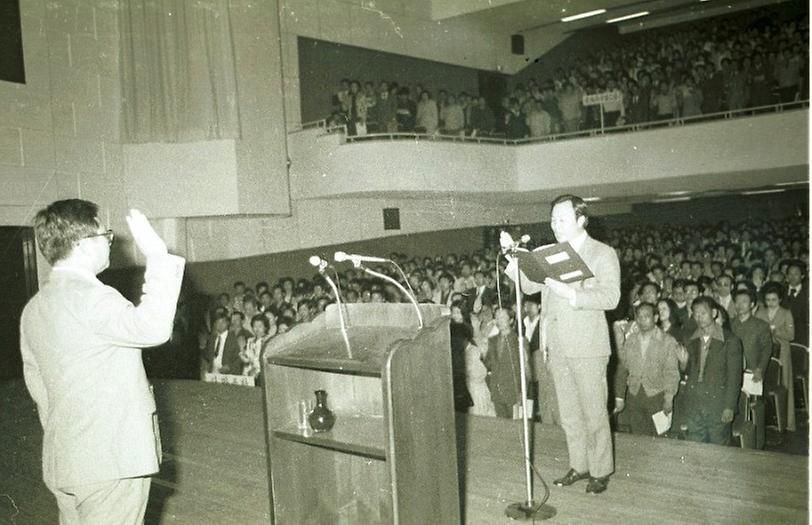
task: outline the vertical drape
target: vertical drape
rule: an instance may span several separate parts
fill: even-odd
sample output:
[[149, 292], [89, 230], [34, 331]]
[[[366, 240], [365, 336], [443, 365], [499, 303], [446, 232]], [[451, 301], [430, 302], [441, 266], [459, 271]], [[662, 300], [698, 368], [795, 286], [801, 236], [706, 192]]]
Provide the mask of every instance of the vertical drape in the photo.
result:
[[240, 132], [233, 44], [227, 0], [123, 0], [120, 4], [122, 95], [122, 143], [153, 142], [180, 142], [239, 137]]

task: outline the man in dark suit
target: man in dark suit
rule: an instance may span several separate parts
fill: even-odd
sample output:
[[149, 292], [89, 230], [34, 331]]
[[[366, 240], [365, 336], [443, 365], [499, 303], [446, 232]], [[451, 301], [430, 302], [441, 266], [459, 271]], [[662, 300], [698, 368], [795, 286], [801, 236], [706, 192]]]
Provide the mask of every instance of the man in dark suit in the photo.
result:
[[809, 292], [804, 277], [804, 266], [802, 262], [798, 261], [792, 261], [787, 268], [787, 287], [783, 306], [789, 309], [792, 313], [795, 326], [795, 337], [794, 342], [809, 347]]
[[[238, 340], [239, 332], [231, 329], [229, 325], [229, 318], [224, 315], [215, 319], [213, 329], [203, 357], [202, 374], [208, 373], [240, 374], [242, 370], [242, 362], [239, 356], [240, 346]], [[239, 320], [238, 312], [234, 312], [233, 316]], [[243, 329], [240, 322], [239, 329]]]
[[693, 318], [699, 327], [690, 338], [686, 348], [688, 352], [687, 378], [683, 408], [685, 412], [686, 438], [693, 441], [727, 445], [731, 434], [731, 426], [737, 406], [742, 378], [742, 349], [740, 339], [717, 323], [718, 312], [716, 302], [711, 298], [704, 295], [694, 300], [692, 306]]
[[[566, 475], [553, 482], [560, 486], [568, 486], [582, 479], [589, 479], [586, 492], [596, 494], [605, 491], [614, 468], [611, 434], [608, 413], [608, 389], [606, 373], [610, 354], [609, 332], [605, 312], [616, 308], [620, 298], [620, 264], [614, 249], [590, 237], [585, 229], [588, 223], [587, 204], [578, 196], [562, 195], [551, 202], [551, 226], [557, 242], [569, 242], [595, 276], [585, 280], [568, 284], [549, 278], [542, 283], [534, 283], [519, 273], [523, 293], [542, 293], [542, 348], [547, 349], [548, 365], [552, 373], [562, 427], [566, 434], [570, 467]], [[516, 280], [516, 262], [512, 260], [505, 273]], [[503, 245], [513, 242], [506, 233]]]

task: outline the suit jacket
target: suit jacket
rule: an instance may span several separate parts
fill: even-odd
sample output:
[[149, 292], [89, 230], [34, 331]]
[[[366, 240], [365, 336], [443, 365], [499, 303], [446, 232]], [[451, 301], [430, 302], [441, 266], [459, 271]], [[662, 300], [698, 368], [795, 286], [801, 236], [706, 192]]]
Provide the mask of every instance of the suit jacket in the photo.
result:
[[689, 340], [686, 349], [689, 355], [688, 363], [686, 367], [687, 381], [685, 386], [687, 410], [693, 411], [705, 408], [713, 412], [718, 411], [721, 416], [722, 409], [736, 410], [738, 402], [743, 373], [742, 366], [742, 350], [741, 341], [733, 333], [715, 325], [707, 355], [702, 380], [700, 379], [702, 336], [698, 329]]
[[43, 447], [43, 478], [48, 488], [55, 489], [152, 474], [158, 471], [160, 459], [155, 403], [142, 363], [141, 348], [162, 344], [170, 338], [183, 274], [184, 259], [168, 255], [148, 260], [140, 305], [136, 307], [113, 288], [102, 283], [90, 273], [55, 267], [47, 282], [25, 307], [21, 319], [21, 347], [26, 385], [37, 406], [44, 432]]
[[512, 405], [518, 403], [521, 399], [520, 357], [517, 334], [511, 332], [505, 335], [499, 334], [489, 337], [488, 342], [488, 351], [483, 360], [488, 372], [486, 379], [491, 395], [492, 400], [497, 403]]
[[795, 327], [795, 342], [809, 346], [809, 300], [808, 281], [803, 281], [800, 292], [796, 297], [790, 297], [789, 292], [789, 286], [785, 286], [785, 298], [782, 305], [791, 311]]
[[632, 395], [638, 395], [641, 385], [647, 396], [651, 397], [663, 391], [665, 399], [673, 399], [678, 390], [680, 377], [676, 348], [678, 343], [672, 336], [655, 327], [645, 354], [643, 357], [639, 333], [633, 333], [618, 350], [619, 361], [615, 381], [615, 392], [620, 398], [627, 388]]
[[772, 354], [773, 345], [770, 327], [768, 323], [761, 319], [752, 315], [743, 323], [737, 318], [731, 319], [731, 330], [741, 339], [742, 343], [746, 366], [751, 370], [759, 369], [765, 374]]
[[[580, 282], [568, 284], [575, 289], [575, 300], [574, 305], [550, 291], [547, 286], [529, 281], [522, 273], [521, 278], [522, 292], [529, 294], [542, 292], [541, 321], [543, 325], [542, 339], [550, 351], [551, 358], [556, 355], [572, 358], [607, 357], [611, 354], [609, 332], [605, 311], [616, 308], [620, 298], [620, 266], [615, 250], [607, 245], [587, 236], [578, 253], [595, 276]], [[515, 275], [515, 259], [505, 271], [510, 278]]]
[[[222, 359], [222, 373], [239, 375], [242, 373], [243, 363], [239, 355], [241, 349], [238, 340], [238, 335], [243, 335], [247, 341], [252, 335], [243, 329], [239, 334], [228, 329]], [[218, 334], [215, 333], [210, 336], [204, 357], [207, 363], [207, 372], [214, 372], [212, 368], [217, 349], [216, 345]]]

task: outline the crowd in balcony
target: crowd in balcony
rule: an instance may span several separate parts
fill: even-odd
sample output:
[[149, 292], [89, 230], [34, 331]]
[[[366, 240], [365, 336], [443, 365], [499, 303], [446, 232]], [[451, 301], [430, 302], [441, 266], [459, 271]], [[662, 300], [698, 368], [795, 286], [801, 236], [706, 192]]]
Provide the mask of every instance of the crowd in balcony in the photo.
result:
[[[349, 135], [395, 132], [479, 136], [487, 135], [518, 139], [633, 124], [667, 121], [808, 99], [808, 13], [791, 15], [778, 8], [761, 8], [722, 18], [711, 18], [667, 28], [646, 31], [622, 37], [619, 44], [593, 53], [573, 56], [567, 68], [556, 68], [551, 78], [531, 79], [514, 85], [498, 107], [491, 107], [484, 96], [465, 92], [451, 93], [443, 89], [434, 93], [405, 79], [378, 82], [343, 79], [332, 99], [334, 110], [329, 119], [332, 125], [346, 125]], [[583, 105], [584, 95], [609, 94], [599, 105]]]
[[[737, 334], [745, 314], [759, 319], [767, 334], [766, 360], [751, 362], [747, 345], [744, 349], [745, 368], [758, 370], [758, 379], [772, 377], [771, 388], [783, 385], [788, 399], [786, 411], [776, 419], [783, 429], [796, 430], [795, 409], [804, 404], [802, 392], [796, 390], [790, 347], [791, 341], [808, 346], [808, 231], [805, 219], [682, 227], [663, 225], [611, 230], [603, 239], [616, 249], [621, 262], [624, 300], [609, 316], [615, 335], [615, 359], [628, 339], [646, 325], [639, 315], [655, 316], [658, 329], [673, 338], [674, 346], [674, 424], [671, 435], [680, 437], [679, 383], [692, 365], [683, 349], [698, 330], [691, 305], [699, 297], [714, 309], [721, 334], [736, 334], [749, 346], [746, 334]], [[390, 254], [402, 266], [418, 302], [447, 305], [451, 313], [451, 347], [455, 409], [481, 415], [511, 417], [519, 403], [518, 349], [514, 284], [503, 276], [504, 261], [495, 250], [483, 250], [471, 254], [424, 257]], [[231, 291], [216, 296], [206, 311], [206, 327], [199, 339], [201, 373], [241, 374], [251, 376], [261, 383], [261, 357], [274, 337], [318, 316], [335, 298], [320, 276], [309, 279], [282, 278], [273, 284], [263, 281], [252, 287], [238, 280]], [[535, 417], [544, 422], [557, 424], [557, 406], [545, 367], [539, 359], [539, 296], [524, 297], [523, 325], [531, 380], [527, 387], [536, 401]], [[406, 297], [393, 285], [368, 278], [361, 271], [352, 268], [338, 274], [343, 301], [350, 303], [406, 302]], [[625, 391], [625, 375], [614, 385], [618, 406], [622, 408]], [[509, 351], [495, 351], [494, 336], [508, 334]], [[747, 295], [747, 312], [741, 309], [739, 295]], [[385, 266], [379, 269], [400, 280], [399, 274]], [[633, 425], [630, 430], [649, 434], [651, 429]], [[622, 411], [617, 423], [623, 427]]]

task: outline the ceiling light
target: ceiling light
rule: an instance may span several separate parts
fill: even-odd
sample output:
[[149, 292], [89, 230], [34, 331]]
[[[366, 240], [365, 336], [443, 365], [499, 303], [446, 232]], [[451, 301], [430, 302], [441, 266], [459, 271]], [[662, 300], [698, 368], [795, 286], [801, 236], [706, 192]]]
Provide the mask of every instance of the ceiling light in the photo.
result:
[[765, 194], [785, 192], [787, 190], [781, 189], [767, 189], [765, 190], [745, 191], [740, 194], [745, 195], [754, 195]]
[[792, 182], [786, 182], [776, 183], [775, 186], [791, 186], [798, 185], [807, 184], [807, 181], [796, 181]]
[[665, 196], [677, 196], [686, 195], [690, 193], [691, 193], [691, 191], [685, 190], [679, 190], [681, 191], [676, 191], [666, 192], [660, 193], [660, 195]]
[[658, 203], [679, 202], [687, 201], [691, 200], [691, 197], [675, 197], [673, 198], [655, 199], [651, 202]]
[[590, 17], [599, 15], [605, 13], [607, 9], [600, 9], [577, 14], [562, 18], [561, 21], [564, 22], [569, 22]]
[[649, 15], [651, 13], [648, 11], [643, 11], [641, 12], [635, 13], [615, 18], [607, 20], [606, 23], [612, 23], [619, 22], [632, 19]]
[[586, 202], [592, 202], [599, 201], [602, 199], [599, 197], [584, 197], [586, 198], [581, 199]]

